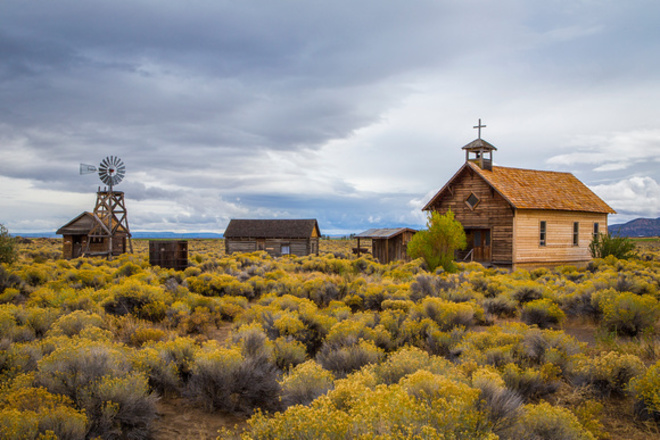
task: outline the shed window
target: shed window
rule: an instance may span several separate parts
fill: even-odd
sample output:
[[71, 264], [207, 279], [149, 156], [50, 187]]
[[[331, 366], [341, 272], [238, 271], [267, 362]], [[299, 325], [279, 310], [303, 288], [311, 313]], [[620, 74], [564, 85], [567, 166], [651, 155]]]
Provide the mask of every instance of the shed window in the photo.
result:
[[541, 221], [540, 223], [539, 242], [540, 246], [545, 246], [546, 244], [546, 221]]
[[281, 255], [289, 255], [290, 253], [290, 245], [288, 244], [282, 244], [281, 247]]
[[574, 222], [573, 225], [573, 246], [578, 246], [579, 244], [579, 222]]
[[478, 197], [473, 193], [471, 193], [469, 197], [466, 199], [466, 203], [470, 208], [471, 209], [475, 209], [479, 202], [480, 201]]
[[596, 221], [593, 225], [593, 238], [596, 239], [598, 238], [599, 232], [599, 223], [597, 222]]

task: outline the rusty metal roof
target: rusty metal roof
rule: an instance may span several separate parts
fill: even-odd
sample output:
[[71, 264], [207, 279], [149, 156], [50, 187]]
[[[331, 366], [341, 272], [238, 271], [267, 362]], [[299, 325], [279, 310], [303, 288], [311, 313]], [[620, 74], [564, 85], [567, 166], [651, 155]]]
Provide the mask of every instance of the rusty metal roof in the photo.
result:
[[450, 185], [467, 168], [475, 172], [516, 209], [533, 209], [586, 212], [614, 214], [616, 212], [571, 173], [513, 168], [493, 166], [491, 170], [484, 170], [471, 162], [467, 162], [432, 199], [423, 209], [427, 210], [437, 200], [442, 197], [444, 192]]
[[267, 219], [263, 220], [257, 219], [232, 219], [224, 232], [224, 238], [309, 238], [313, 236], [314, 228], [320, 237], [320, 232], [316, 219]]
[[384, 239], [388, 239], [407, 231], [413, 232], [413, 233], [418, 231], [410, 228], [380, 228], [370, 229], [354, 236], [357, 238]]

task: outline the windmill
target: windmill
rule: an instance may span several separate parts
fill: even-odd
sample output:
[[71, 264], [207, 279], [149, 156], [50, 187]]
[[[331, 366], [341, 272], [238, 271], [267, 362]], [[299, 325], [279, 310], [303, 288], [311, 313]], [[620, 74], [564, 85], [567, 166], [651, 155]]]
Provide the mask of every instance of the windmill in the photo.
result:
[[112, 259], [113, 254], [125, 252], [127, 239], [131, 254], [133, 252], [124, 199], [124, 193], [120, 191], [114, 191], [113, 187], [121, 182], [125, 174], [126, 168], [122, 160], [115, 156], [109, 156], [102, 160], [98, 167], [80, 163], [80, 174], [83, 175], [97, 172], [101, 181], [108, 186], [102, 190], [99, 186], [96, 204], [93, 212], [94, 222], [88, 234], [87, 242], [82, 255], [107, 255], [108, 259]]

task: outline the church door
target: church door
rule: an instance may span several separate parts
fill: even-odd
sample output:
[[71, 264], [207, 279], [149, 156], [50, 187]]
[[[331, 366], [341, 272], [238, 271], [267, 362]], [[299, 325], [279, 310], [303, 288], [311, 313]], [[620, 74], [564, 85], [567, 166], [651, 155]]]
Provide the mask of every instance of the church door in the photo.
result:
[[468, 246], [472, 245], [472, 250], [473, 254], [471, 258], [475, 261], [484, 262], [491, 262], [491, 244], [490, 229], [475, 229], [468, 231], [467, 235], [468, 241]]

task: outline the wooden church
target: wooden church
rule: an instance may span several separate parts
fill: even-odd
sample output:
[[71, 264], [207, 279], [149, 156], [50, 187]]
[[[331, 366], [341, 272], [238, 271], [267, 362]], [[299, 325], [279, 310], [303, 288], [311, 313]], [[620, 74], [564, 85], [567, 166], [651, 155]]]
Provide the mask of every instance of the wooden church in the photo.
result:
[[450, 208], [466, 231], [468, 248], [458, 254], [459, 260], [476, 261], [489, 265], [511, 268], [531, 268], [543, 266], [570, 265], [583, 266], [592, 258], [588, 248], [595, 234], [607, 232], [608, 214], [615, 214], [614, 210], [571, 173], [512, 168], [493, 165], [493, 153], [498, 149], [480, 137], [464, 146], [466, 162], [422, 209], [437, 211], [443, 214]]

